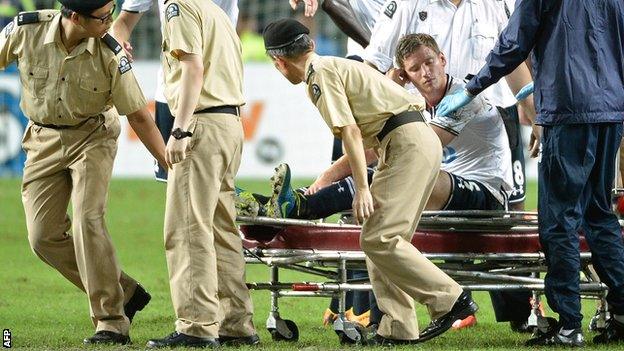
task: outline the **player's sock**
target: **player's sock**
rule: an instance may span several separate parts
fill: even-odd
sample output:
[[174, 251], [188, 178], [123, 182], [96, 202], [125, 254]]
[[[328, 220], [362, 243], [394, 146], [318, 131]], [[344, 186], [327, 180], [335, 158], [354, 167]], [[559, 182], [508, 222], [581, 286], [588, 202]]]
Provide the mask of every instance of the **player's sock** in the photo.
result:
[[306, 211], [309, 219], [315, 219], [324, 218], [340, 212], [350, 210], [353, 202], [353, 181], [351, 177], [348, 177], [336, 183], [334, 183], [320, 190], [315, 194], [307, 196], [307, 207]]

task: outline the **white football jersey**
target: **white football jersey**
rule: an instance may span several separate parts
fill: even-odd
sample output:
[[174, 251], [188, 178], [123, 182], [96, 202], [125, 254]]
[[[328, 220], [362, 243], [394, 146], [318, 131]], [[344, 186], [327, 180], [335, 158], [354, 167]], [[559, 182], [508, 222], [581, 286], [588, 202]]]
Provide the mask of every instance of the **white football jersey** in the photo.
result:
[[[503, 204], [505, 200], [501, 193], [501, 189], [509, 193], [512, 189], [512, 176], [511, 153], [508, 138], [503, 121], [497, 109], [481, 97], [477, 96], [472, 102], [449, 117], [436, 116], [434, 107], [429, 109], [429, 113], [425, 114], [429, 123], [447, 131], [456, 136], [452, 141], [443, 148], [443, 158], [441, 170], [484, 184], [495, 198]], [[446, 95], [448, 95], [463, 89], [465, 85], [464, 81], [449, 76]], [[412, 91], [417, 94], [416, 90]]]

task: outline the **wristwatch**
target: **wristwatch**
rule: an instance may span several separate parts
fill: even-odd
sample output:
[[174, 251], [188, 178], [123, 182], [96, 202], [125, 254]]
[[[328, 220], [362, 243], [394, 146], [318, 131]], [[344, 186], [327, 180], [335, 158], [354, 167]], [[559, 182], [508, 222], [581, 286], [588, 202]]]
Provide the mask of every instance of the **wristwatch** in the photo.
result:
[[191, 137], [193, 134], [193, 133], [188, 131], [184, 131], [180, 128], [176, 128], [172, 130], [171, 135], [172, 136], [176, 139], [179, 140], [187, 137]]

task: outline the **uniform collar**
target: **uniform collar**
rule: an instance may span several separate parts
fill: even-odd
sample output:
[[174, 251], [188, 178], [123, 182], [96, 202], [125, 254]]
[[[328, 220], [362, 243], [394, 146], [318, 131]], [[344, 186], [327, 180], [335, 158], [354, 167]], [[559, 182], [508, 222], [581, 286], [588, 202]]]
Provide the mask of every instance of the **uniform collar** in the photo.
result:
[[47, 30], [44, 41], [44, 45], [56, 42], [62, 44], [61, 38], [60, 35], [60, 26], [62, 15], [59, 13], [54, 16], [56, 17], [51, 20], [51, 21], [50, 25]]
[[87, 51], [92, 55], [94, 55], [96, 51], [96, 44], [97, 40], [101, 40], [101, 38], [94, 38], [90, 37], [92, 38], [88, 38], [86, 46], [86, 51]]
[[[59, 46], [64, 47], [61, 38], [61, 31], [60, 31], [62, 15], [59, 12], [51, 21], [50, 26], [49, 26], [45, 35], [44, 44], [45, 45], [53, 43], [57, 43]], [[99, 38], [87, 38], [86, 42], [82, 41], [77, 47], [78, 50], [76, 55], [80, 54], [86, 50], [93, 55], [96, 51], [96, 40], [99, 40]]]
[[308, 83], [308, 80], [314, 71], [312, 64], [313, 61], [320, 57], [317, 53], [312, 53], [308, 58], [306, 61], [304, 68], [305, 73], [304, 82]]

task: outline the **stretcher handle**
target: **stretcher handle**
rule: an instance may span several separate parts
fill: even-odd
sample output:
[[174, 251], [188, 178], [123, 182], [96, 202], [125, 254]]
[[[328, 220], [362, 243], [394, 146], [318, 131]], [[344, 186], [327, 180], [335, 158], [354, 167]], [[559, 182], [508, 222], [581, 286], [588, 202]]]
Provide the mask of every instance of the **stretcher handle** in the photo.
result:
[[319, 291], [320, 289], [318, 285], [319, 284], [303, 283], [295, 283], [293, 284], [292, 285], [292, 290], [295, 291]]

